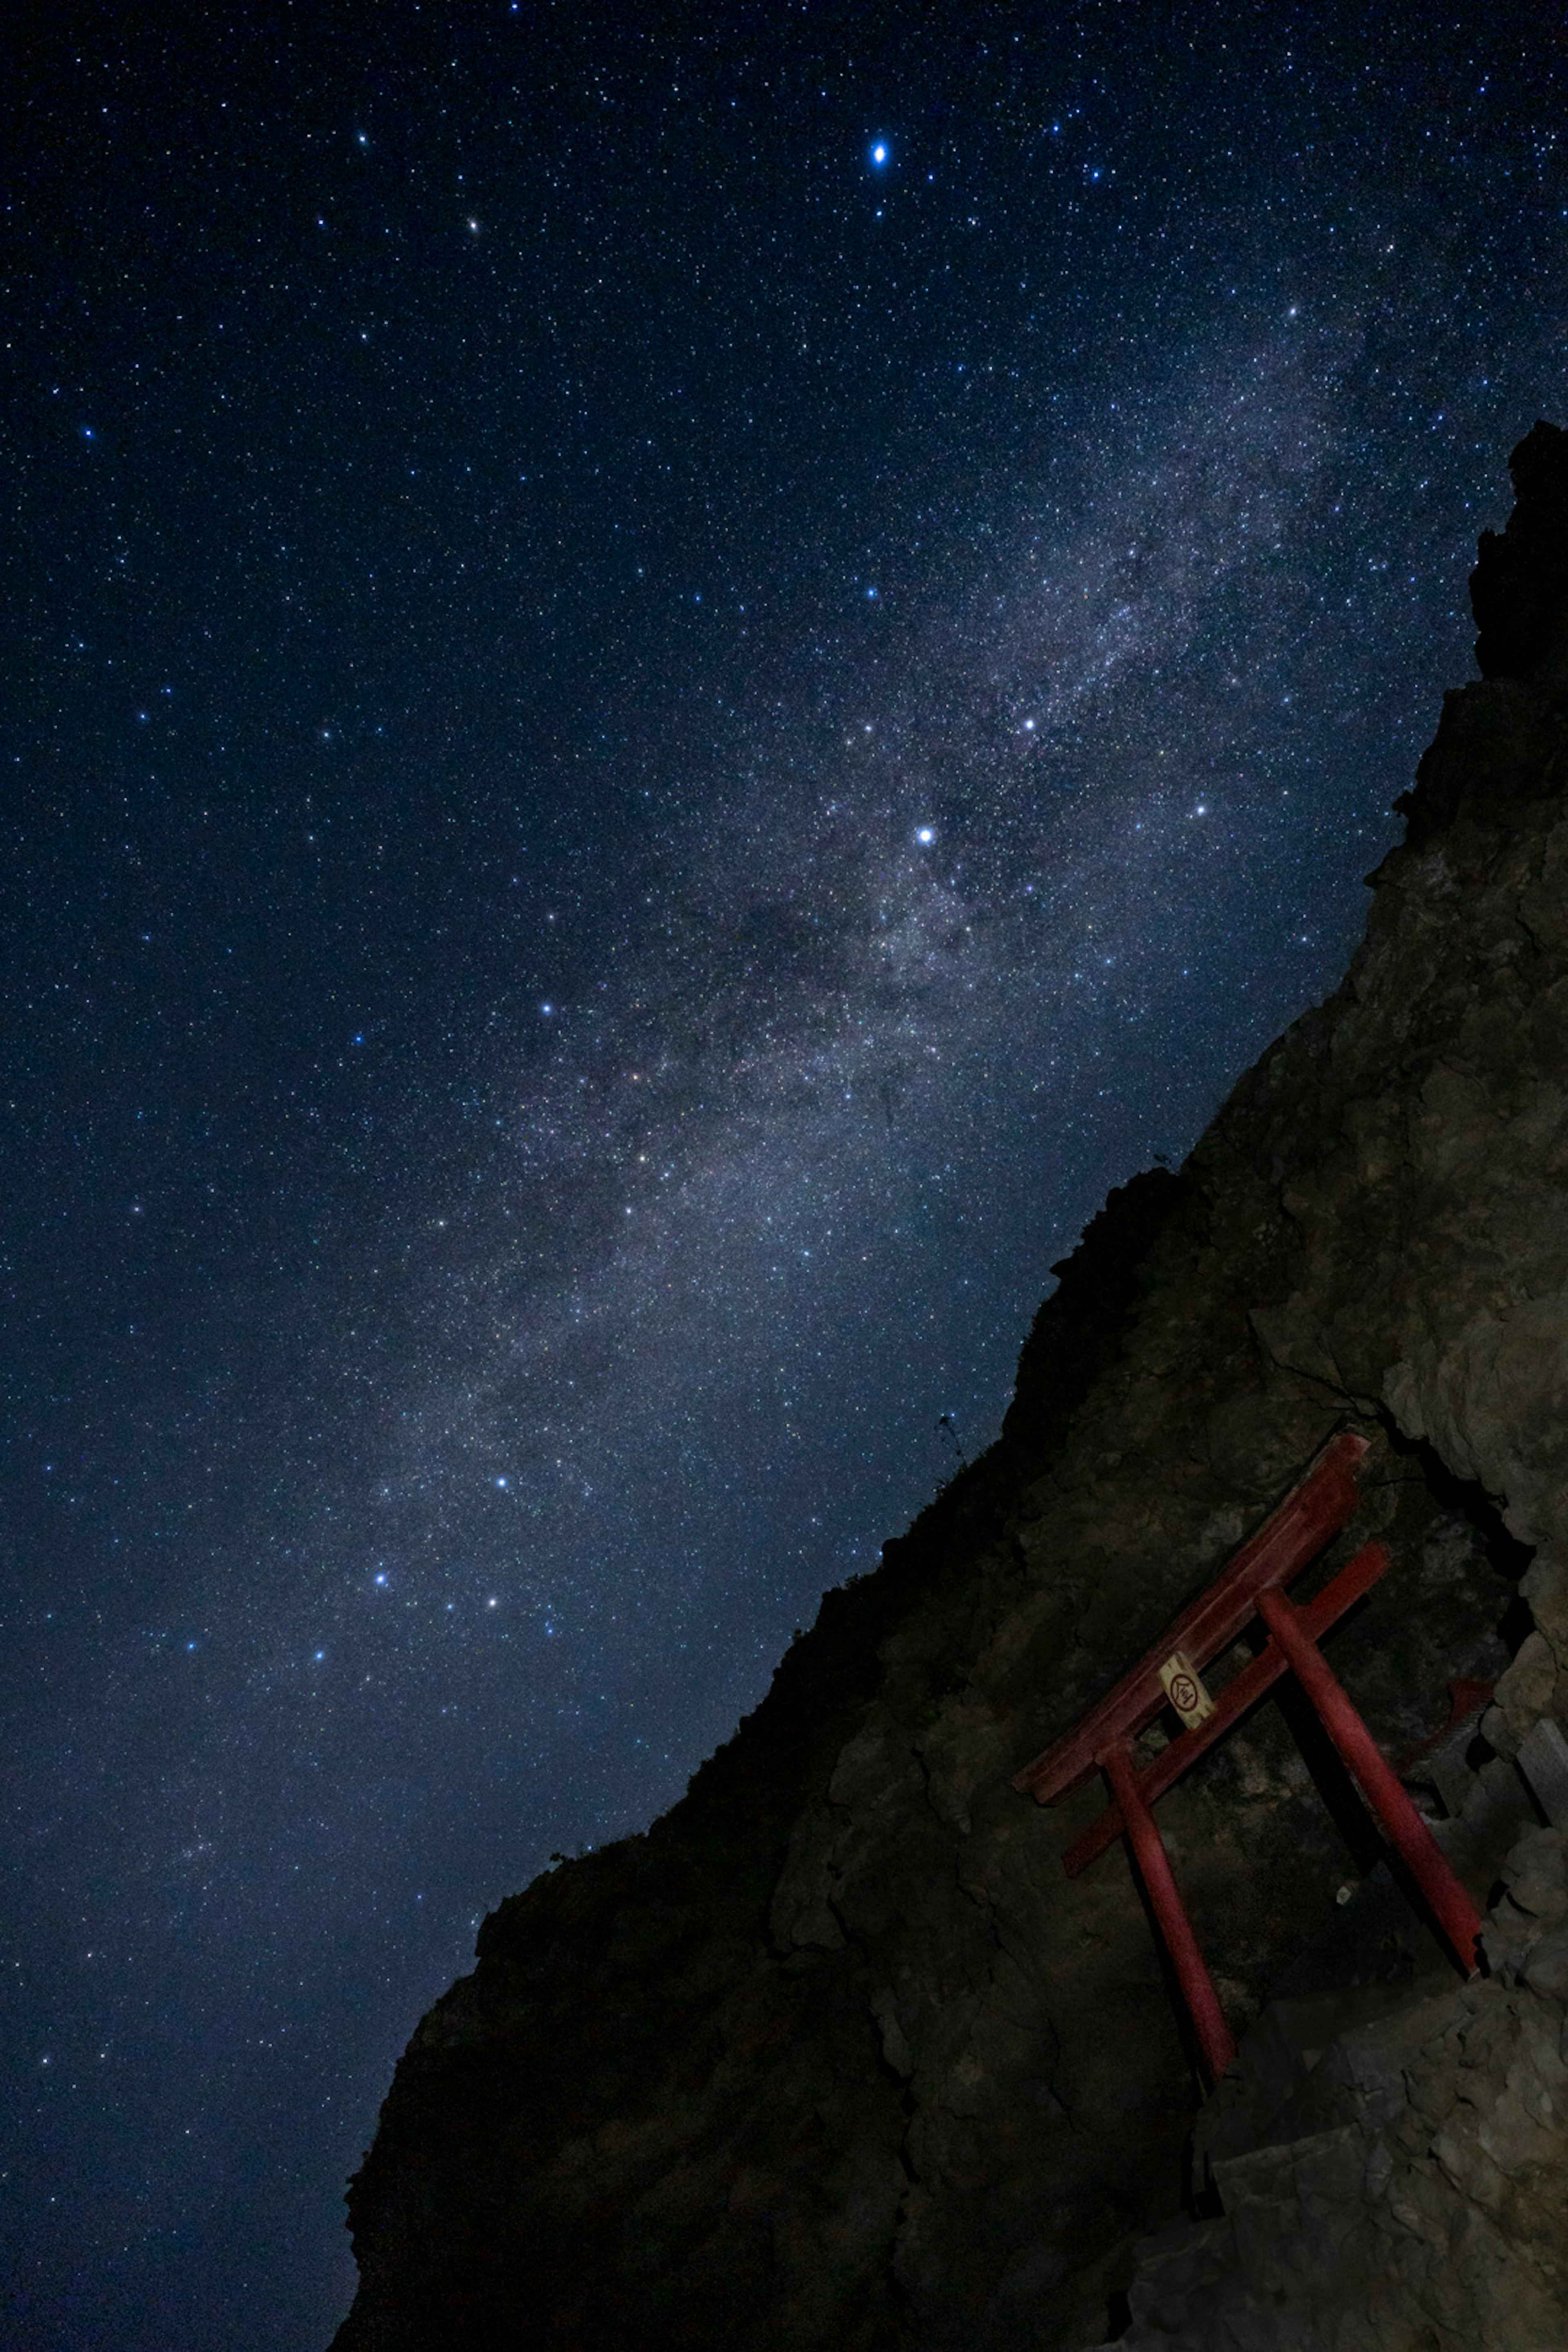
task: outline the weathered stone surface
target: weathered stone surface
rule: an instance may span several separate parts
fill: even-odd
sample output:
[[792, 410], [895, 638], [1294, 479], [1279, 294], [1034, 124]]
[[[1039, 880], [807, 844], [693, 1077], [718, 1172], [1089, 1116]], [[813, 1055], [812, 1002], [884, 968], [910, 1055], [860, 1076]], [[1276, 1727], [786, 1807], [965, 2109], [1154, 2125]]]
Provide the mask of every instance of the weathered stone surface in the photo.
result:
[[1554, 1719], [1544, 1716], [1531, 1727], [1520, 1743], [1517, 1760], [1521, 1773], [1547, 1822], [1558, 1830], [1568, 1828], [1568, 1739]]
[[[424, 2021], [402, 2063], [350, 2204], [363, 2284], [338, 2352], [464, 2352], [486, 2345], [858, 2352], [1076, 2347], [1105, 2334], [1109, 2298], [1132, 2280], [1133, 2343], [1524, 2352], [1568, 2344], [1556, 2246], [1563, 2193], [1557, 1880], [1514, 1756], [1544, 1716], [1568, 1716], [1568, 707], [1558, 698], [1560, 437], [1537, 427], [1520, 461], [1549, 521], [1510, 524], [1497, 597], [1477, 589], [1487, 678], [1448, 696], [1346, 982], [1248, 1073], [1179, 1176], [1153, 1171], [1110, 1196], [1035, 1321], [1003, 1435], [789, 1652], [763, 1704], [650, 1832], [547, 1875], [485, 1921], [475, 1969]], [[1102, 1801], [1092, 1790], [1047, 1813], [1012, 1793], [1009, 1776], [1102, 1694], [1342, 1421], [1370, 1437], [1362, 1516], [1324, 1565], [1376, 1531], [1395, 1564], [1328, 1654], [1389, 1753], [1409, 1753], [1444, 1723], [1450, 1675], [1498, 1679], [1480, 1769], [1445, 1833], [1478, 1901], [1510, 1872], [1492, 1925], [1496, 1974], [1343, 2029], [1281, 2096], [1299, 2105], [1279, 2145], [1261, 2093], [1215, 2174], [1226, 2211], [1131, 2249], [1180, 2211], [1196, 2085], [1142, 1905], [1120, 1852], [1068, 1883], [1059, 1856]], [[1425, 1978], [1442, 1956], [1387, 1876], [1365, 1811], [1287, 1686], [1161, 1802], [1160, 1822], [1225, 2000], [1244, 2027], [1293, 1965], [1299, 1994]]]
[[[1541, 1929], [1568, 1915], [1561, 1831], [1530, 1830], [1516, 1843], [1502, 1870], [1510, 1891], [1486, 1939], [1499, 1964], [1494, 1978], [1383, 1999], [1383, 2013], [1350, 2024], [1321, 2052], [1306, 2046], [1299, 2004], [1275, 2004], [1243, 2045], [1236, 2070], [1199, 2119], [1196, 2149], [1224, 2216], [1157, 2234], [1140, 2247], [1123, 2352], [1548, 2352], [1568, 2342], [1568, 1936]], [[1252, 2144], [1226, 2156], [1238, 2125]]]

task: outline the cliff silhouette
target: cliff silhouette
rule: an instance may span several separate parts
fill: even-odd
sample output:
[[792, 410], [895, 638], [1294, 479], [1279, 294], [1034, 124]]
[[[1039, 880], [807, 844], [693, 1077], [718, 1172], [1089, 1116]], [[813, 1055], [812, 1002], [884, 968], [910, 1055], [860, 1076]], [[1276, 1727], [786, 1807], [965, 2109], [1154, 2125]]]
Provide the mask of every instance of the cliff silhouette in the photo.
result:
[[[1568, 2343], [1562, 2217], [1568, 2187], [1568, 1889], [1563, 1877], [1568, 1639], [1568, 435], [1539, 423], [1512, 456], [1516, 508], [1471, 576], [1481, 680], [1448, 693], [1345, 982], [1247, 1072], [1179, 1173], [1152, 1170], [1110, 1195], [1033, 1324], [1002, 1435], [795, 1642], [763, 1702], [650, 1831], [546, 1874], [485, 1919], [475, 1966], [416, 2029], [348, 2200], [362, 2284], [333, 2352], [894, 2352], [1125, 2346], [1336, 2352], [1542, 2352]], [[1465, 1981], [1289, 1680], [1160, 1801], [1159, 1820], [1241, 2053], [1208, 2096], [1137, 1882], [1120, 1847], [1069, 1881], [1060, 1857], [1104, 1801], [1097, 1788], [1045, 1811], [1009, 1782], [1142, 1653], [1341, 1428], [1367, 1439], [1360, 1513], [1322, 1559], [1324, 1577], [1376, 1535], [1392, 1569], [1323, 1646], [1381, 1746], [1406, 1775], [1487, 1922], [1482, 1972]], [[1454, 1679], [1496, 1685], [1484, 1715], [1442, 1739]]]

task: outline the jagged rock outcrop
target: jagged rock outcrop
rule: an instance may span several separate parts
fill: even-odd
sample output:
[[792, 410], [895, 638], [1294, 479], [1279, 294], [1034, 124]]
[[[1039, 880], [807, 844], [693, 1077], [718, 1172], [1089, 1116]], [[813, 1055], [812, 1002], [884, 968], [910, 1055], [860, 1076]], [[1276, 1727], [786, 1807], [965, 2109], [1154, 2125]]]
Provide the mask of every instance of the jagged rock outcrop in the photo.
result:
[[[1552, 2352], [1563, 2344], [1568, 2301], [1568, 1892], [1562, 1826], [1529, 1826], [1502, 1864], [1504, 1889], [1485, 1938], [1491, 1972], [1461, 1986], [1445, 1978], [1273, 2002], [1200, 2118], [1194, 2138], [1202, 2185], [1217, 2214], [1158, 2234], [1140, 2246], [1123, 2352]], [[1542, 1785], [1565, 1821], [1563, 1745]]]
[[[1052, 1813], [1014, 1794], [1008, 1780], [1157, 1635], [1339, 1424], [1369, 1437], [1362, 1515], [1326, 1563], [1376, 1531], [1395, 1565], [1326, 1649], [1385, 1750], [1408, 1753], [1443, 1723], [1450, 1676], [1496, 1679], [1474, 1791], [1456, 1790], [1453, 1857], [1481, 1903], [1521, 1836], [1544, 1833], [1514, 1757], [1542, 1719], [1568, 1718], [1568, 706], [1556, 673], [1568, 635], [1568, 437], [1539, 425], [1516, 454], [1516, 516], [1484, 545], [1474, 585], [1484, 680], [1448, 695], [1347, 981], [1248, 1073], [1179, 1175], [1153, 1171], [1110, 1196], [1035, 1322], [1002, 1437], [790, 1649], [763, 1703], [648, 1834], [559, 1868], [485, 1920], [476, 1966], [417, 2029], [349, 2200], [363, 2284], [336, 2352], [477, 2352], [482, 2347], [868, 2352], [1084, 2346], [1130, 2319], [1137, 2344], [1295, 2346], [1304, 2352], [1568, 2345], [1568, 2274], [1543, 2234], [1561, 2222], [1563, 1966], [1501, 1931], [1493, 1974], [1464, 1988], [1385, 1874], [1369, 1821], [1286, 1686], [1161, 1802], [1160, 1822], [1227, 2007], [1268, 2037], [1286, 1999], [1357, 1996], [1384, 2003], [1270, 2105], [1227, 2086], [1191, 2147], [1199, 2089], [1138, 1893], [1119, 1851], [1068, 1883], [1059, 1856], [1100, 1802], [1089, 1790]], [[1356, 2179], [1363, 2226], [1401, 2249], [1374, 2325], [1331, 2219]], [[1549, 1905], [1556, 1850], [1520, 1861], [1514, 1878]], [[1217, 2156], [1219, 2122], [1246, 2109], [1254, 2143]], [[1522, 2296], [1511, 2339], [1491, 2305]], [[1210, 2179], [1225, 2210], [1190, 2218]]]

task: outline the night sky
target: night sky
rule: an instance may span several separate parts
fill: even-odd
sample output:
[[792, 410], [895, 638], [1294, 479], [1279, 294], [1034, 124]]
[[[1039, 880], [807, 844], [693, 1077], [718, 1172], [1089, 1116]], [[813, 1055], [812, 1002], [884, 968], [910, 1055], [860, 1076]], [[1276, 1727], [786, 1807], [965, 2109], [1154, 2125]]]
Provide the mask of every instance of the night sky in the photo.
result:
[[1340, 974], [1442, 688], [1473, 674], [1465, 581], [1479, 528], [1507, 515], [1506, 451], [1537, 416], [1568, 411], [1568, 49], [1551, 7], [620, 8], [390, 4], [377, 8], [37, 10], [7, 111], [5, 445], [3, 1433], [5, 2006], [0, 2204], [7, 2352], [320, 2348], [353, 2294], [340, 2197], [415, 2020], [468, 1961], [479, 1916], [550, 1861], [647, 1824], [761, 1694], [791, 1632], [996, 1432], [1030, 1313], [1107, 1186], [1188, 1148], [1237, 1074]]

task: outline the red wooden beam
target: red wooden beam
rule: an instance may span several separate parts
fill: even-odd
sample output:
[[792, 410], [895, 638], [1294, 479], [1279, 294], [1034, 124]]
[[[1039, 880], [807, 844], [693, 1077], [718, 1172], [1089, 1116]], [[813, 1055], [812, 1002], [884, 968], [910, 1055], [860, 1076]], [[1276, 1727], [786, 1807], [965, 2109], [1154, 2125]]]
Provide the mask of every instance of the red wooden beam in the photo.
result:
[[[1214, 1712], [1202, 1725], [1184, 1730], [1135, 1776], [1142, 1801], [1151, 1806], [1288, 1671], [1288, 1660], [1273, 1642], [1215, 1696]], [[1300, 1614], [1300, 1622], [1313, 1641], [1320, 1639], [1388, 1570], [1391, 1556], [1379, 1541], [1365, 1545]], [[1064, 1867], [1069, 1878], [1078, 1875], [1121, 1834], [1124, 1825], [1120, 1808], [1114, 1803], [1091, 1824], [1064, 1855]]]
[[1483, 1924], [1464, 1888], [1399, 1780], [1378, 1749], [1363, 1719], [1306, 1630], [1300, 1614], [1282, 1593], [1267, 1590], [1258, 1596], [1258, 1611], [1321, 1720], [1329, 1735], [1415, 1880], [1468, 1974], [1477, 1971], [1477, 1939]]
[[1158, 1669], [1179, 1648], [1201, 1667], [1235, 1640], [1257, 1607], [1258, 1593], [1297, 1574], [1354, 1515], [1359, 1500], [1354, 1474], [1369, 1442], [1348, 1431], [1331, 1441], [1295, 1488], [1236, 1554], [1222, 1575], [1179, 1616], [1153, 1649], [1129, 1671], [1093, 1711], [1015, 1777], [1012, 1786], [1051, 1804], [1087, 1782], [1100, 1768], [1099, 1756], [1114, 1742], [1136, 1738], [1166, 1702]]
[[1217, 2083], [1232, 2063], [1236, 2048], [1215, 1990], [1180, 1895], [1163, 1840], [1140, 1791], [1128, 1747], [1119, 1740], [1103, 1751], [1098, 1761], [1107, 1775], [1130, 1838], [1136, 1862], [1184, 1996], [1211, 2080]]

